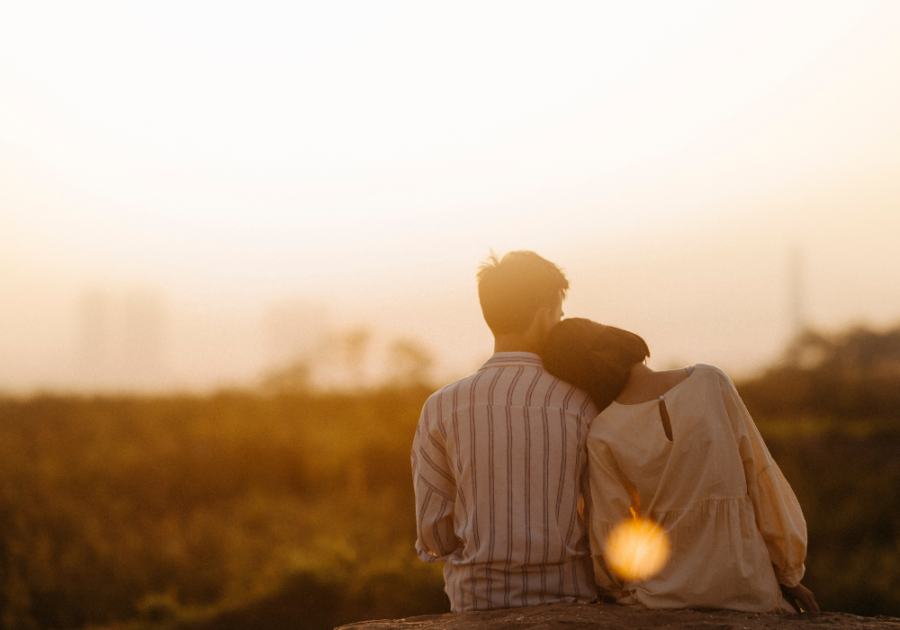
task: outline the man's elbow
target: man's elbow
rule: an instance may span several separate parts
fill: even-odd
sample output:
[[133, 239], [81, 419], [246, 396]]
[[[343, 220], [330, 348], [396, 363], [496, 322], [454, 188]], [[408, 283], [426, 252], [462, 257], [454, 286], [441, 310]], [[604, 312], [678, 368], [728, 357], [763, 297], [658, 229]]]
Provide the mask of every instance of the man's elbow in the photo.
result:
[[435, 555], [432, 551], [428, 550], [421, 549], [417, 549], [417, 554], [420, 560], [427, 563], [441, 562], [446, 561], [446, 558]]
[[454, 539], [456, 544], [452, 549], [448, 549], [446, 545], [427, 545], [422, 543], [421, 539], [416, 541], [416, 551], [419, 559], [425, 562], [445, 562], [448, 558], [459, 546], [459, 541]]

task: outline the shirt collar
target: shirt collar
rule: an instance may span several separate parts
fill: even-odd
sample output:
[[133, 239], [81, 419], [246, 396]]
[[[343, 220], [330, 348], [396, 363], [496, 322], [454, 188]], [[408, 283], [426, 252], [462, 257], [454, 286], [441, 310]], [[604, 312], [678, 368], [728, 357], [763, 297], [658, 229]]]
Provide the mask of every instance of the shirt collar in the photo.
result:
[[480, 370], [492, 367], [529, 365], [543, 368], [543, 364], [539, 355], [528, 352], [499, 352], [494, 354], [481, 366]]

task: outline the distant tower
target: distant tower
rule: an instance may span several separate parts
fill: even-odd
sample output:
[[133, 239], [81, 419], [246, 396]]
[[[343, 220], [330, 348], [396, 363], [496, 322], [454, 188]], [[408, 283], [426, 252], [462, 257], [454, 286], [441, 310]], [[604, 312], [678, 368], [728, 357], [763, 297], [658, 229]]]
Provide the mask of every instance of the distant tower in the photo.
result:
[[804, 273], [804, 262], [801, 249], [795, 246], [791, 249], [788, 262], [789, 286], [789, 312], [791, 329], [790, 336], [792, 341], [797, 340], [806, 328]]

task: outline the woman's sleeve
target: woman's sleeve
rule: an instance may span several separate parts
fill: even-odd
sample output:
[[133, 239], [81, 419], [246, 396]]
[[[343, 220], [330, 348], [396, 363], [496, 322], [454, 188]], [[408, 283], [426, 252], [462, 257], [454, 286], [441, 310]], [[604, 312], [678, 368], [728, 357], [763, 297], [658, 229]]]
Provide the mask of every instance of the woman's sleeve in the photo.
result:
[[589, 438], [588, 445], [591, 506], [589, 526], [591, 550], [596, 584], [606, 594], [618, 600], [628, 597], [629, 593], [623, 589], [623, 584], [608, 567], [604, 558], [604, 547], [613, 528], [622, 521], [633, 518], [631, 508], [640, 509], [634, 486], [622, 474], [608, 446], [597, 438]]
[[807, 545], [807, 526], [797, 498], [770, 453], [749, 413], [730, 379], [722, 373], [723, 378], [722, 387], [724, 400], [737, 442], [743, 463], [749, 496], [754, 507], [757, 526], [764, 540], [779, 583], [789, 586], [796, 586], [804, 576]]

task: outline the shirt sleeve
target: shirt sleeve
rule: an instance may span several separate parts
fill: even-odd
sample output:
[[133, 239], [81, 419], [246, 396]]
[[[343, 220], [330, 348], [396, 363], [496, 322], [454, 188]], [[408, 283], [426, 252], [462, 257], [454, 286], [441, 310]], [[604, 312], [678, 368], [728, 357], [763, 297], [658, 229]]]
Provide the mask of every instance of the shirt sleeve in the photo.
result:
[[426, 562], [444, 561], [461, 544], [454, 533], [454, 511], [456, 486], [451, 467], [448, 460], [444, 436], [436, 417], [437, 413], [436, 405], [431, 398], [423, 409], [416, 431], [411, 455], [412, 471], [415, 495], [417, 533], [416, 550], [419, 558]]
[[733, 384], [723, 373], [723, 397], [737, 441], [744, 468], [749, 496], [754, 507], [756, 523], [768, 550], [779, 583], [789, 586], [797, 586], [805, 572], [805, 561], [807, 546], [807, 526], [797, 498], [767, 448], [756, 426]]

